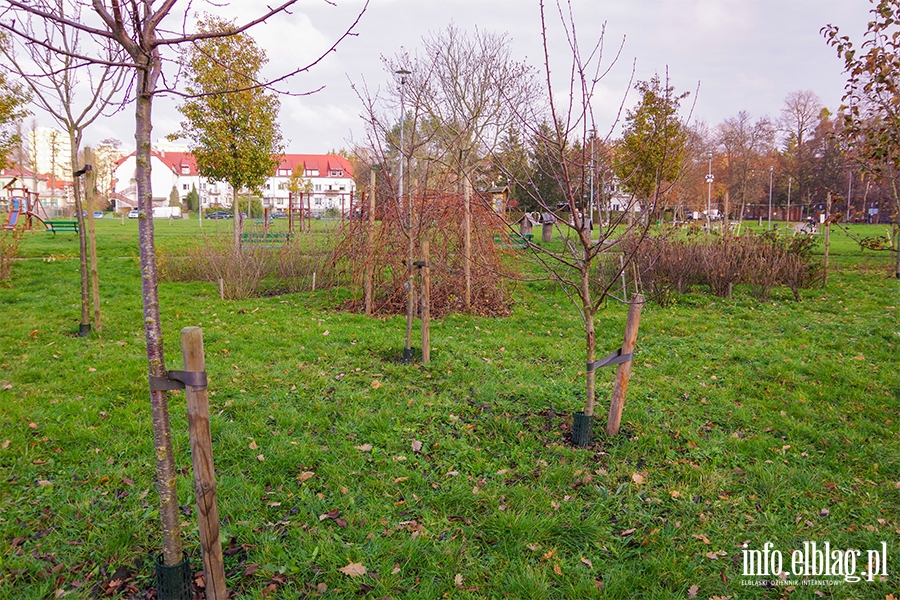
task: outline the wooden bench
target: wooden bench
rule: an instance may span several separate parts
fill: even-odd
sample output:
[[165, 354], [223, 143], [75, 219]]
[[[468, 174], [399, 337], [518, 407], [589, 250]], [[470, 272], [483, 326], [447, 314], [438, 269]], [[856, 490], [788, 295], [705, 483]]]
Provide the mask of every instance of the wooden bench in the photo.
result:
[[78, 221], [45, 221], [46, 230], [53, 233], [54, 235], [58, 232], [79, 232]]
[[241, 244], [260, 245], [267, 247], [278, 247], [292, 239], [292, 233], [243, 233], [241, 236]]
[[507, 247], [521, 249], [528, 247], [529, 243], [532, 243], [535, 235], [531, 234], [522, 235], [515, 233], [509, 235], [510, 244], [503, 243], [501, 236], [498, 234], [494, 234], [494, 242], [498, 247], [507, 248]]

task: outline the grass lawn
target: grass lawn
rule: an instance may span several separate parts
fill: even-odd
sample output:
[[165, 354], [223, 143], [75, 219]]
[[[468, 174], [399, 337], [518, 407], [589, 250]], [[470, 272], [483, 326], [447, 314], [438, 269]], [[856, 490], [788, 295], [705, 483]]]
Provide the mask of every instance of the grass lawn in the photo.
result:
[[[900, 282], [887, 276], [887, 253], [863, 252], [841, 232], [834, 232], [829, 287], [806, 290], [798, 304], [784, 288], [763, 304], [739, 288], [729, 302], [701, 292], [679, 296], [673, 305], [644, 307], [621, 436], [610, 439], [602, 433], [614, 370], [599, 372], [597, 441], [589, 450], [568, 444], [571, 413], [582, 408], [584, 358], [582, 324], [565, 296], [549, 283], [516, 283], [513, 315], [499, 320], [453, 315], [432, 324], [432, 363], [413, 366], [399, 364], [405, 327], [404, 318], [374, 319], [333, 310], [351, 291], [338, 289], [225, 302], [210, 283], [161, 283], [160, 293], [168, 368], [181, 368], [179, 329], [195, 324], [204, 328], [219, 505], [229, 589], [246, 598], [505, 598], [879, 598], [900, 594], [900, 292]], [[10, 283], [0, 287], [0, 598], [142, 597], [152, 586], [152, 560], [160, 542], [137, 254], [137, 221], [98, 220], [103, 333], [77, 338], [80, 294], [76, 235], [27, 234]], [[850, 575], [867, 570], [867, 551], [887, 550], [887, 577], [849, 583], [838, 577], [798, 576], [774, 588], [756, 585], [777, 576], [744, 576], [744, 550], [779, 550], [785, 571], [805, 541], [840, 549], [841, 574], [851, 570], [849, 548], [862, 550]], [[170, 404], [186, 545], [196, 571], [200, 561], [183, 393], [172, 393]], [[158, 248], [190, 247], [204, 236], [229, 235], [230, 221], [157, 221]], [[597, 318], [600, 355], [621, 345], [626, 307], [610, 303]], [[338, 570], [356, 562], [367, 574], [351, 578]], [[852, 231], [875, 236], [885, 227], [852, 226]]]

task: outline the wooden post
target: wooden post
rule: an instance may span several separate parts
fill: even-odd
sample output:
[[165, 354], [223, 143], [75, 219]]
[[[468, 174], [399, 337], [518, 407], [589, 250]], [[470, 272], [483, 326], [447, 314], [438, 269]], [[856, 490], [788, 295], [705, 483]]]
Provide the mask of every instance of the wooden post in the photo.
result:
[[374, 254], [375, 220], [376, 178], [375, 170], [370, 170], [369, 200], [368, 217], [368, 239], [365, 284], [365, 311], [367, 316], [371, 316], [374, 311], [373, 288]]
[[[607, 434], [611, 436], [619, 433], [622, 412], [624, 407], [627, 388], [631, 372], [632, 360], [619, 365], [612, 397], [607, 426]], [[636, 294], [630, 303], [621, 353], [626, 354], [633, 352], [635, 347], [641, 312], [644, 302], [644, 295]]]
[[724, 210], [723, 231], [723, 235], [727, 238], [730, 231], [730, 219], [729, 215], [730, 211], [730, 193], [726, 188], [724, 199]]
[[219, 278], [219, 286], [220, 300], [224, 300], [224, 282], [223, 278]]
[[831, 229], [830, 221], [832, 201], [831, 192], [828, 192], [826, 196], [825, 242], [824, 247], [824, 263], [823, 286], [827, 285], [830, 244], [830, 227]]
[[[208, 398], [207, 390], [186, 385], [186, 394], [190, 439], [198, 517], [198, 521], [206, 588], [206, 597], [212, 600], [225, 600], [228, 596], [225, 580], [220, 534], [210, 430]], [[191, 372], [206, 372], [203, 346], [202, 331], [199, 327], [187, 327], [180, 330], [185, 370]]]
[[314, 292], [316, 288], [316, 272], [313, 272], [312, 275], [312, 291]]
[[[85, 190], [88, 218], [88, 234], [93, 313], [94, 320], [93, 327], [98, 332], [102, 331], [100, 304], [96, 238], [94, 216], [94, 172], [92, 168], [85, 173]], [[90, 147], [84, 147], [84, 165], [93, 167], [94, 160], [92, 151]]]
[[429, 243], [427, 239], [422, 242], [421, 248], [423, 265], [422, 270], [421, 293], [421, 324], [422, 346], [422, 363], [426, 364], [430, 362], [430, 298], [431, 290], [429, 256]]
[[553, 225], [552, 218], [549, 213], [543, 213], [542, 218], [543, 222], [542, 227], [542, 243], [549, 243], [552, 241], [553, 229]]
[[293, 192], [289, 190], [288, 205], [288, 217], [289, 233], [292, 234], [294, 233], [294, 222], [293, 199]]
[[464, 209], [465, 213], [464, 218], [464, 273], [465, 285], [464, 300], [466, 312], [471, 309], [472, 291], [471, 269], [472, 257], [472, 249], [471, 232], [472, 226], [471, 203], [471, 181], [466, 176], [464, 186]]

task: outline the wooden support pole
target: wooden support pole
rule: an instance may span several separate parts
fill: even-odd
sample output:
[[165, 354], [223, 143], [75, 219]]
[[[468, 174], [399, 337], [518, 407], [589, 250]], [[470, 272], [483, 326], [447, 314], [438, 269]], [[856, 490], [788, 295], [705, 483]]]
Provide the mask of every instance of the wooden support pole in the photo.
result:
[[[205, 388], [199, 389], [187, 384], [186, 393], [191, 452], [192, 457], [199, 530], [206, 588], [206, 597], [212, 600], [225, 600], [228, 596], [225, 579], [220, 535], [209, 417], [208, 394]], [[185, 370], [191, 372], [206, 372], [203, 345], [202, 330], [198, 327], [187, 327], [180, 330]]]
[[466, 311], [471, 310], [472, 294], [471, 263], [472, 263], [472, 247], [471, 232], [472, 226], [471, 203], [471, 183], [466, 176], [464, 186], [464, 272], [465, 285], [464, 298], [464, 303]]
[[429, 243], [427, 239], [422, 242], [421, 248], [423, 265], [422, 269], [421, 292], [421, 325], [422, 347], [422, 363], [426, 364], [430, 362], [430, 312], [431, 290], [429, 258]]
[[[98, 332], [102, 331], [99, 288], [99, 282], [95, 225], [94, 220], [94, 197], [95, 177], [93, 169], [85, 172], [85, 193], [88, 217], [88, 232], [89, 252], [93, 313], [93, 327]], [[84, 164], [94, 166], [93, 154], [90, 147], [84, 147]]]
[[373, 286], [374, 256], [375, 220], [376, 178], [375, 170], [370, 170], [368, 221], [368, 239], [366, 269], [365, 282], [365, 311], [367, 316], [371, 316], [374, 311]]
[[[631, 372], [632, 360], [619, 365], [617, 372], [610, 408], [607, 426], [607, 434], [611, 436], [619, 433], [622, 413], [624, 407], [627, 388]], [[644, 302], [644, 297], [641, 293], [633, 296], [629, 307], [622, 350], [622, 354], [627, 354], [634, 351], [637, 337], [641, 312]]]
[[827, 285], [830, 245], [830, 230], [831, 226], [830, 221], [832, 201], [831, 192], [828, 192], [826, 198], [826, 208], [825, 231], [824, 256], [824, 263], [823, 286]]

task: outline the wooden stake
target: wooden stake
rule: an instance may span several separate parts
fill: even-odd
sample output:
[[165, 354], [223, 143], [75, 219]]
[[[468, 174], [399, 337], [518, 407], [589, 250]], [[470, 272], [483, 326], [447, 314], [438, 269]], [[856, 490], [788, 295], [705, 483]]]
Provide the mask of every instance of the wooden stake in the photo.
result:
[[830, 242], [830, 220], [832, 200], [831, 192], [828, 192], [826, 198], [825, 242], [824, 251], [824, 263], [823, 286], [827, 285]]
[[312, 275], [312, 291], [314, 292], [316, 288], [316, 272], [313, 272]]
[[[607, 434], [611, 436], [619, 433], [622, 412], [624, 407], [627, 388], [631, 372], [632, 360], [619, 365], [612, 397], [607, 426]], [[622, 350], [623, 355], [634, 351], [637, 337], [641, 311], [644, 303], [644, 295], [636, 294], [632, 299], [629, 307]]]
[[472, 291], [471, 269], [472, 255], [472, 251], [471, 230], [472, 226], [471, 203], [471, 182], [466, 177], [464, 192], [464, 207], [465, 211], [464, 220], [464, 271], [465, 287], [464, 300], [466, 312], [471, 309]]
[[224, 283], [223, 278], [219, 278], [219, 287], [220, 299], [224, 301]]
[[368, 240], [365, 282], [365, 311], [367, 316], [371, 316], [374, 311], [373, 289], [374, 251], [375, 224], [376, 174], [373, 168], [370, 172], [369, 206], [368, 215]]
[[[99, 282], [97, 259], [97, 252], [93, 202], [94, 194], [94, 171], [90, 170], [85, 172], [85, 191], [88, 219], [88, 231], [90, 271], [92, 293], [93, 315], [94, 319], [93, 326], [97, 332], [102, 332], [100, 305]], [[84, 147], [84, 164], [93, 166], [94, 162], [92, 151], [90, 147]]]
[[428, 240], [423, 240], [421, 248], [423, 262], [421, 288], [421, 324], [422, 346], [422, 363], [426, 364], [430, 362], [430, 300], [431, 288], [429, 258], [429, 244]]
[[[225, 579], [220, 535], [209, 418], [208, 394], [206, 389], [198, 389], [187, 384], [186, 393], [190, 441], [194, 475], [194, 482], [197, 505], [199, 531], [206, 586], [206, 597], [212, 600], [225, 600], [228, 596]], [[202, 330], [198, 327], [186, 327], [181, 330], [182, 353], [186, 372], [206, 372], [203, 344]]]

